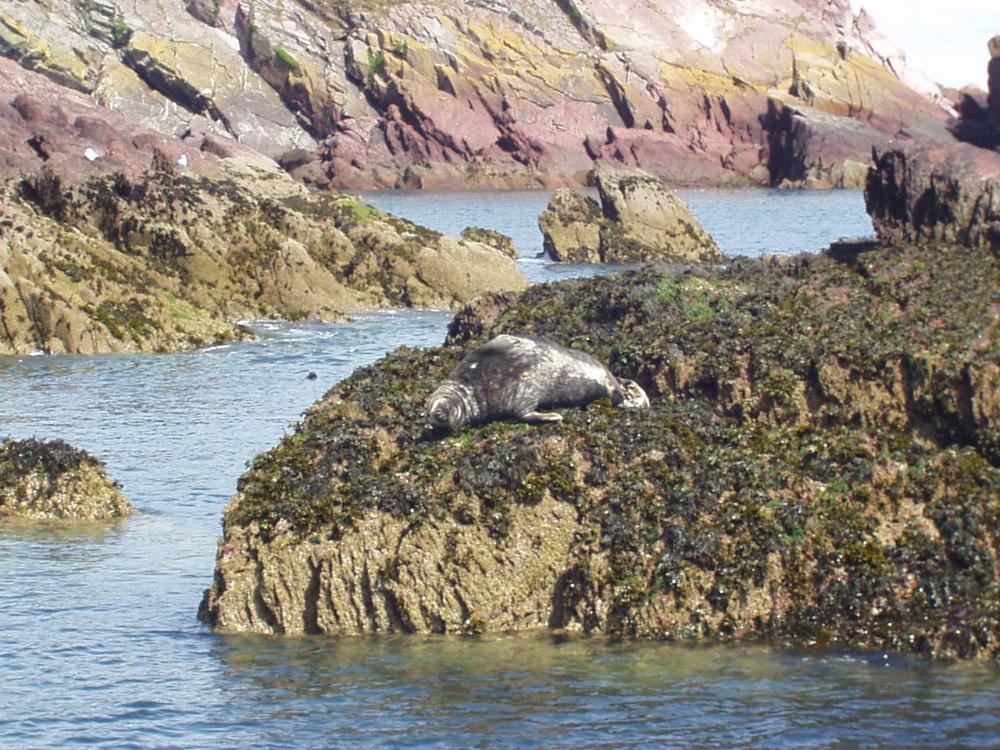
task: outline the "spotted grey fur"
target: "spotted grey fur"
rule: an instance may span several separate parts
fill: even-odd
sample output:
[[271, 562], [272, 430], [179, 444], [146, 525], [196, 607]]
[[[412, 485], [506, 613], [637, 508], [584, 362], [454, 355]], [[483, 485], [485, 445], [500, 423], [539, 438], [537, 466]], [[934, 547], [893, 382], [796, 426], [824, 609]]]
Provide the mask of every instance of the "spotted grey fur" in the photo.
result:
[[454, 430], [466, 425], [475, 425], [503, 419], [535, 423], [562, 421], [562, 416], [551, 409], [583, 406], [599, 398], [609, 397], [614, 405], [626, 408], [649, 407], [649, 400], [642, 388], [634, 381], [616, 378], [609, 370], [587, 353], [562, 347], [542, 339], [530, 336], [499, 335], [484, 345], [468, 353], [456, 368], [428, 398], [427, 407], [433, 425]]

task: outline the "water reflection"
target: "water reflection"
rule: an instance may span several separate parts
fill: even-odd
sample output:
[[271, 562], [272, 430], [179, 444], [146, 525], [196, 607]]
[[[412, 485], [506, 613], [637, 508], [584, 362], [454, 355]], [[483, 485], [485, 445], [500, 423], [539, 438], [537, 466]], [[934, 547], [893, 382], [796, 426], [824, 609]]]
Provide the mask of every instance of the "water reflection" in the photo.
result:
[[694, 647], [681, 644], [623, 643], [539, 633], [474, 637], [402, 637], [312, 638], [220, 637], [211, 651], [221, 663], [220, 686], [237, 704], [250, 697], [262, 715], [276, 721], [311, 712], [310, 706], [323, 705], [324, 725], [315, 737], [337, 737], [339, 743], [380, 745], [415, 744], [498, 747], [607, 746], [761, 747], [842, 746], [855, 740], [864, 744], [934, 745], [942, 740], [973, 746], [994, 741], [985, 728], [998, 726], [1000, 707], [994, 703], [997, 670], [985, 665], [939, 665], [897, 656], [890, 659], [783, 651], [760, 645]]

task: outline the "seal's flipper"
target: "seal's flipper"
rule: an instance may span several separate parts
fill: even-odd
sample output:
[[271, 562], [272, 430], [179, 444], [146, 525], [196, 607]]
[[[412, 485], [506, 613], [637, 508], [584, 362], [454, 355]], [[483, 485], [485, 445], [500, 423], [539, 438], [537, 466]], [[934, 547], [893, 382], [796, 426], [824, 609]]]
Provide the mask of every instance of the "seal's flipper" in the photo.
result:
[[562, 414], [552, 412], [547, 412], [531, 411], [519, 416], [519, 420], [526, 423], [536, 423], [559, 422], [563, 420]]

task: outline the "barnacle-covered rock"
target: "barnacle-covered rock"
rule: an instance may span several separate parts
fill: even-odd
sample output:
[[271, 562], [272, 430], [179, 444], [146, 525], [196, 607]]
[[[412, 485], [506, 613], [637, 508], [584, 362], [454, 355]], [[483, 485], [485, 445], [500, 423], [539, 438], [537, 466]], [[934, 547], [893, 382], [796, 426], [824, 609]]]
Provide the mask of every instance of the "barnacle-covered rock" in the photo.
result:
[[40, 441], [35, 439], [19, 440], [7, 439], [0, 443], [0, 518], [6, 516], [33, 519], [108, 520], [132, 514], [132, 507], [121, 491], [120, 486], [108, 476], [102, 462], [60, 440]]

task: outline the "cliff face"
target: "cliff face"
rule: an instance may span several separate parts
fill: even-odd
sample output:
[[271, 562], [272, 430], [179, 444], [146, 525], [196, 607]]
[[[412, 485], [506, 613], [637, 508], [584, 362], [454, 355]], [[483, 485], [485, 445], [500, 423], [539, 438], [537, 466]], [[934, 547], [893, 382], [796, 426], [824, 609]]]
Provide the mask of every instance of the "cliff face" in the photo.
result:
[[394, 2], [355, 1], [333, 5], [267, 0], [191, 0], [187, 5], [107, 0], [0, 1], [0, 52], [148, 128], [179, 138], [226, 137], [281, 161], [303, 181], [324, 187], [578, 184], [597, 159], [641, 167], [675, 183], [858, 185], [872, 144], [880, 146], [903, 130], [922, 137], [936, 137], [947, 111], [933, 85], [916, 79], [864, 14], [853, 16], [846, 1], [799, 0], [743, 7], [719, 0], [659, 0], [655, 3], [557, 0]]
[[[519, 296], [485, 301], [456, 318], [447, 347], [424, 352], [400, 350], [335, 387], [275, 449], [255, 459], [226, 510], [214, 581], [203, 602], [202, 616], [219, 630], [280, 633], [449, 632], [550, 627], [597, 633], [674, 638], [762, 637], [987, 658], [1000, 652], [997, 530], [1000, 526], [1000, 380], [996, 258], [945, 245], [920, 250], [882, 249], [861, 253], [848, 262], [812, 257], [678, 273], [653, 271], [532, 288]], [[650, 411], [618, 411], [605, 402], [565, 412], [559, 425], [489, 424], [446, 437], [428, 430], [422, 402], [468, 348], [499, 332], [529, 332], [586, 350], [647, 389], [653, 402]]]

